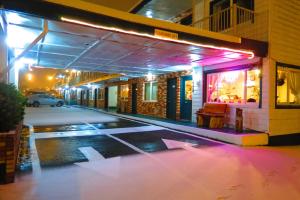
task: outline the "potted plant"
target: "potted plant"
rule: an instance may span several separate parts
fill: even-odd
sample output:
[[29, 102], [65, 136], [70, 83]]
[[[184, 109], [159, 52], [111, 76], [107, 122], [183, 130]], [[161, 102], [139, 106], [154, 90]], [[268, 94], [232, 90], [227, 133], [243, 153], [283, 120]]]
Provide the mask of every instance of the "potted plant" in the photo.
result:
[[18, 152], [18, 147], [20, 135], [26, 102], [25, 97], [17, 90], [15, 86], [10, 84], [0, 83], [0, 183], [10, 183], [14, 181], [15, 170]]

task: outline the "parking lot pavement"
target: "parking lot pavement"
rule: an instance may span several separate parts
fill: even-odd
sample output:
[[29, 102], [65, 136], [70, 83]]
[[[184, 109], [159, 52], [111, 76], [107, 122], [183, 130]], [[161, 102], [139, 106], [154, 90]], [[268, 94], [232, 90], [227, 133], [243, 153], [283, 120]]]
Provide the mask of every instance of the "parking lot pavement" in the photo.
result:
[[97, 123], [112, 122], [118, 121], [118, 118], [110, 115], [97, 112], [89, 110], [81, 109], [82, 108], [66, 107], [67, 106], [59, 107], [42, 106], [37, 108], [33, 107], [27, 107], [25, 111], [26, 114], [24, 119], [24, 123], [27, 124], [36, 126], [51, 125], [61, 125], [70, 124], [68, 125], [77, 124], [81, 124], [84, 122], [93, 123], [93, 122]]
[[[33, 129], [39, 164], [42, 168], [47, 167], [55, 167], [67, 165], [71, 165], [75, 163], [88, 161], [88, 155], [79, 150], [83, 148], [87, 148], [105, 159], [136, 154], [144, 154], [175, 149], [169, 147], [167, 141], [191, 144], [198, 148], [205, 146], [221, 145], [222, 144], [210, 141], [191, 135], [178, 132], [161, 127], [121, 118], [111, 116], [103, 113], [75, 108], [34, 108], [27, 113], [26, 122], [30, 122], [34, 124]], [[58, 124], [46, 124], [47, 119], [55, 123], [52, 118], [53, 116]], [[42, 115], [44, 112], [42, 119], [33, 118]], [[72, 113], [72, 119], [64, 118], [69, 116]], [[66, 124], [61, 124], [62, 120]], [[179, 146], [174, 148], [181, 148], [182, 147]], [[94, 116], [91, 120], [90, 116]], [[70, 123], [77, 122], [74, 124]]]
[[59, 108], [39, 108], [27, 110], [26, 122], [31, 123], [31, 131], [37, 131], [31, 136], [32, 143], [33, 173], [22, 173], [17, 176], [16, 183], [0, 187], [0, 199], [15, 199], [48, 200], [57, 199], [96, 200], [100, 199], [111, 200], [119, 199], [130, 200], [136, 199], [151, 200], [169, 199], [175, 200], [190, 199], [188, 200], [211, 199], [257, 200], [270, 199], [276, 200], [287, 199], [300, 199], [299, 189], [300, 185], [300, 157], [299, 152], [300, 146], [286, 147], [242, 147], [211, 141], [192, 135], [148, 124], [132, 121], [101, 113], [79, 109]]

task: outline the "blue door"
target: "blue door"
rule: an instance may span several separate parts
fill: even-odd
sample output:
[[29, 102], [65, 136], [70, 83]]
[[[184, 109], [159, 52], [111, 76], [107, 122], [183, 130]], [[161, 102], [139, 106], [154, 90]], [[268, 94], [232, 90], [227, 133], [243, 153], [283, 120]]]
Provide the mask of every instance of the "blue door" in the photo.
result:
[[180, 99], [180, 119], [182, 120], [186, 120], [190, 121], [191, 120], [192, 112], [192, 95], [193, 87], [192, 76], [183, 76], [182, 78], [181, 76]]

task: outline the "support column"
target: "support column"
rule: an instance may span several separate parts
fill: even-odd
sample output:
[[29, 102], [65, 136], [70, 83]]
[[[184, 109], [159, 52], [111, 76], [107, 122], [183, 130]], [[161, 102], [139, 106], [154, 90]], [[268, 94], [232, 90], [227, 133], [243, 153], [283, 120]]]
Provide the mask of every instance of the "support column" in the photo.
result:
[[192, 122], [196, 122], [196, 116], [195, 114], [197, 110], [203, 106], [203, 68], [202, 66], [198, 66], [193, 68], [193, 88], [192, 105]]
[[5, 24], [0, 15], [1, 20], [0, 27], [0, 82], [7, 82], [8, 79], [6, 70], [7, 66], [7, 52], [6, 37], [6, 33]]

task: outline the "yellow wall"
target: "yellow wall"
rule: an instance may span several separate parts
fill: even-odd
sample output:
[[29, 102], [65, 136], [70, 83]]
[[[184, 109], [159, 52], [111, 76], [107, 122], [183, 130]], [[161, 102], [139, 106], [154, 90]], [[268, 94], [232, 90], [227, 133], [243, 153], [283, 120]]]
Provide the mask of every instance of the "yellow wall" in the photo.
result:
[[300, 16], [299, 12], [300, 8], [300, 0], [281, 1], [283, 0], [268, 0], [271, 2], [270, 7], [270, 48], [269, 46], [271, 64], [269, 67], [271, 79], [270, 80], [271, 89], [270, 92], [271, 99], [270, 100], [270, 124], [269, 131], [271, 135], [279, 135], [295, 133], [300, 133], [300, 109], [275, 109], [275, 93], [276, 61], [279, 62], [296, 65], [300, 67], [300, 42], [299, 38], [300, 34]]

